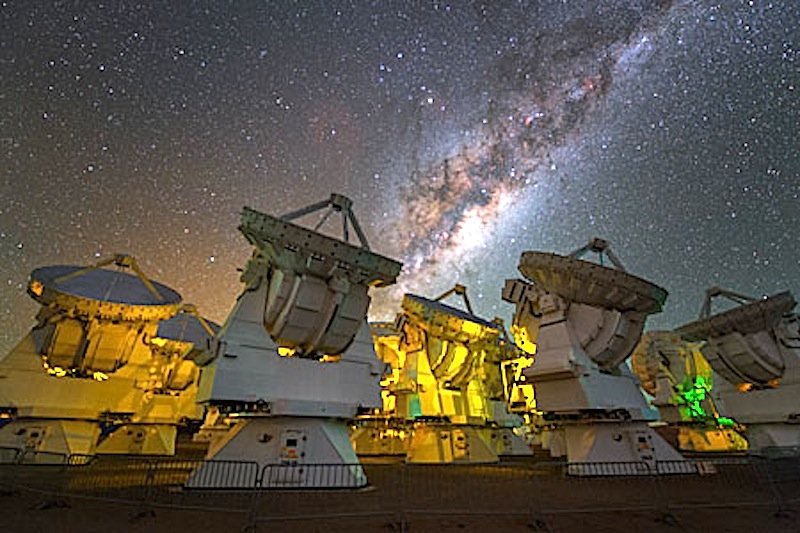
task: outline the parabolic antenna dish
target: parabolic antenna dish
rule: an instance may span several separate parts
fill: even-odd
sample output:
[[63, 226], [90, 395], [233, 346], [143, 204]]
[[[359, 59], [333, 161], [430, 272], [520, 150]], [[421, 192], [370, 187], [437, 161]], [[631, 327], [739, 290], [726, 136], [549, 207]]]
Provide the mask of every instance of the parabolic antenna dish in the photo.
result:
[[192, 343], [196, 346], [205, 346], [208, 340], [219, 331], [220, 327], [218, 324], [208, 321], [205, 322], [212, 332], [209, 332], [196, 316], [190, 313], [180, 313], [169, 319], [159, 322], [156, 337], [168, 340], [175, 341]]
[[771, 329], [780, 321], [781, 317], [791, 311], [795, 307], [796, 302], [790, 292], [786, 291], [763, 299], [755, 301], [685, 325], [675, 330], [685, 339], [693, 341], [702, 341], [710, 338], [719, 337], [735, 332], [743, 334], [749, 334]]
[[544, 289], [567, 300], [592, 306], [616, 310], [621, 312], [632, 311], [653, 314], [661, 311], [668, 293], [665, 289], [631, 274], [572, 257], [542, 252], [523, 252], [520, 262], [519, 269], [522, 274], [539, 285]]
[[45, 306], [53, 306], [65, 311], [81, 316], [95, 316], [110, 319], [135, 320], [163, 320], [171, 317], [177, 312], [182, 298], [177, 292], [162, 284], [148, 280], [150, 287], [138, 276], [121, 271], [105, 270], [100, 268], [60, 265], [36, 268], [30, 275], [28, 291], [33, 298]]
[[300, 226], [286, 220], [245, 207], [241, 216], [240, 230], [251, 243], [261, 249], [267, 249], [280, 267], [301, 271], [330, 268], [334, 264], [338, 270], [348, 272], [348, 277], [351, 281], [361, 285], [382, 287], [393, 284], [402, 267], [401, 263], [375, 253], [363, 247], [359, 247]]
[[500, 327], [496, 324], [471, 314], [465, 311], [445, 304], [439, 301], [429, 299], [413, 294], [406, 294], [403, 299], [402, 308], [408, 315], [431, 326], [447, 337], [456, 337], [463, 335], [479, 338], [491, 334], [499, 336], [501, 332]]

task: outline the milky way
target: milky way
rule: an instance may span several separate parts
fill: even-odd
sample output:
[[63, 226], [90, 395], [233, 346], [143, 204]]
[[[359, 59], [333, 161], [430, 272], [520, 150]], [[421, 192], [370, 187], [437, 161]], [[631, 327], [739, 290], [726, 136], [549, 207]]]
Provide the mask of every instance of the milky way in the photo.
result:
[[494, 86], [503, 88], [490, 96], [474, 142], [464, 145], [431, 168], [415, 169], [403, 188], [401, 209], [396, 224], [389, 230], [396, 239], [390, 245], [405, 260], [404, 277], [384, 304], [394, 305], [400, 294], [414, 288], [429, 287], [452, 272], [454, 264], [461, 262], [476, 248], [482, 247], [500, 212], [512, 202], [516, 192], [532, 185], [541, 166], [550, 163], [550, 152], [580, 137], [582, 125], [592, 119], [593, 111], [613, 88], [615, 77], [627, 75], [631, 65], [668, 19], [672, 2], [649, 2], [640, 7], [619, 6], [602, 13], [574, 13], [562, 25], [525, 36], [524, 43], [513, 54], [494, 65], [490, 75], [494, 78]]

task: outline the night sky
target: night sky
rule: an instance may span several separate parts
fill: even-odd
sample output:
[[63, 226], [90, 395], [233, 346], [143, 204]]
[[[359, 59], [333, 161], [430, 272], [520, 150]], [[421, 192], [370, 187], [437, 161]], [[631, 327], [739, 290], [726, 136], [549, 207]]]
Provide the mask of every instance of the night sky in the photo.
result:
[[36, 305], [24, 292], [29, 271], [46, 264], [89, 264], [118, 251], [134, 254], [150, 276], [174, 288], [211, 318], [221, 322], [240, 291], [237, 271], [252, 251], [236, 228], [242, 205], [278, 215], [339, 193], [350, 196], [373, 249], [407, 264], [397, 289], [375, 293], [374, 317], [391, 316], [404, 290], [432, 297], [459, 282], [467, 286], [479, 314], [509, 318], [512, 310], [499, 297], [504, 278], [518, 276], [516, 266], [522, 250], [569, 252], [596, 236], [607, 238], [627, 269], [670, 290], [665, 311], [650, 320], [650, 327], [675, 327], [697, 316], [704, 289], [713, 284], [756, 295], [790, 289], [800, 298], [800, 5], [793, 1], [568, 1], [513, 2], [104, 2], [2, 2], [0, 11], [0, 349], [6, 350], [31, 326]]

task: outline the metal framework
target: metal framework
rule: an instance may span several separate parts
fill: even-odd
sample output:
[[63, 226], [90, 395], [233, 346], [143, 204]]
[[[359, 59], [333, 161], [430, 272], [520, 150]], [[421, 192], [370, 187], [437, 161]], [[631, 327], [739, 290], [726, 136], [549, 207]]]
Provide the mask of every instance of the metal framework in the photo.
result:
[[349, 226], [351, 226], [357, 237], [362, 248], [366, 250], [370, 250], [366, 237], [361, 228], [352, 210], [352, 201], [345, 196], [333, 193], [328, 200], [318, 202], [297, 210], [288, 213], [281, 216], [280, 219], [286, 221], [292, 221], [310, 214], [326, 209], [327, 210], [322, 217], [314, 227], [312, 231], [317, 232], [330, 217], [333, 213], [340, 213], [342, 217], [342, 234], [344, 242], [349, 242]]
[[579, 259], [586, 255], [587, 253], [592, 252], [597, 254], [600, 265], [605, 267], [605, 262], [604, 258], [608, 259], [614, 267], [624, 272], [627, 271], [621, 262], [611, 249], [609, 241], [599, 238], [594, 238], [589, 241], [589, 243], [569, 254], [569, 257]]

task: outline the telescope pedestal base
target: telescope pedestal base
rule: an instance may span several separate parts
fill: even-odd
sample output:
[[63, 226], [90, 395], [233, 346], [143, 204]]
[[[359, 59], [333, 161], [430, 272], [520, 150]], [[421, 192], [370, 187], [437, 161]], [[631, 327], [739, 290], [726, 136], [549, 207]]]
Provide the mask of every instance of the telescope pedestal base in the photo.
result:
[[679, 427], [677, 437], [677, 450], [684, 451], [706, 453], [723, 453], [742, 452], [748, 450], [748, 442], [735, 430], [731, 428], [709, 428]]
[[[358, 488], [367, 485], [366, 477], [350, 442], [345, 421], [339, 419], [304, 417], [276, 417], [245, 418], [236, 423], [225, 436], [210, 445], [206, 460], [210, 461], [194, 471], [185, 485], [190, 488], [221, 489], [241, 488], [254, 488], [256, 479], [261, 479], [261, 488]], [[225, 475], [223, 461], [251, 464], [253, 469], [241, 468], [238, 472], [247, 471], [247, 475]]]
[[165, 455], [170, 456], [175, 455], [175, 442], [177, 435], [177, 429], [176, 425], [160, 424], [125, 424], [115, 430], [99, 442], [96, 448], [95, 454]]
[[568, 471], [569, 475], [588, 476], [614, 476], [677, 473], [692, 473], [695, 467], [687, 461], [644, 421], [628, 421], [620, 422], [598, 421], [594, 423], [564, 424], [560, 429], [561, 435], [554, 435], [550, 443], [551, 453], [558, 451], [556, 444], [562, 434], [568, 463]]
[[755, 452], [763, 451], [773, 448], [800, 448], [800, 424], [774, 423], [755, 423], [751, 422], [746, 424], [747, 429], [746, 434], [749, 444], [749, 452]]
[[484, 440], [494, 452], [498, 456], [518, 457], [533, 456], [533, 450], [522, 437], [513, 432], [512, 428], [504, 427], [488, 427], [486, 428], [480, 428], [479, 431], [482, 435]]
[[100, 432], [99, 424], [95, 421], [39, 419], [16, 419], [0, 428], [0, 462], [12, 462], [17, 461], [46, 464], [65, 463], [68, 457], [73, 454], [90, 456], [95, 454], [96, 445]]
[[417, 423], [414, 427], [406, 459], [406, 463], [436, 464], [463, 463], [498, 463], [499, 459], [497, 454], [484, 439], [479, 429], [471, 426], [439, 423]]
[[[71, 456], [85, 456], [122, 454], [129, 455], [174, 455], [177, 426], [165, 424], [125, 424], [113, 431], [105, 437], [101, 437], [101, 427], [98, 421], [82, 420], [22, 419], [13, 421], [0, 428], [0, 449], [8, 450], [4, 453], [0, 451], [0, 463], [14, 461], [12, 447], [25, 456], [16, 459], [32, 463], [63, 463]], [[72, 461], [81, 461], [74, 457]]]
[[358, 456], [406, 456], [411, 438], [411, 429], [410, 424], [407, 428], [390, 426], [376, 421], [363, 422], [354, 429], [351, 435], [351, 440]]

